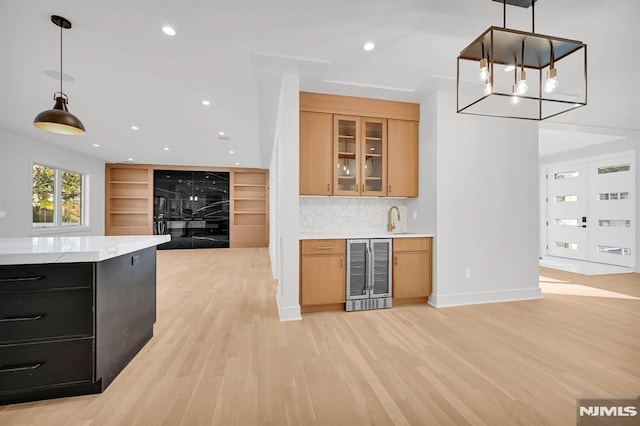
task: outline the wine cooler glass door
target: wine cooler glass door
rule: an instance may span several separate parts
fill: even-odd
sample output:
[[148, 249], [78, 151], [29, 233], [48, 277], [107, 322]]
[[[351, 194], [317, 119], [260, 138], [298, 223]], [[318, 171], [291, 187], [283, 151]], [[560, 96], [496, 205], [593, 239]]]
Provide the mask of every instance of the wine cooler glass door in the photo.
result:
[[371, 297], [391, 297], [391, 259], [392, 255], [391, 244], [391, 239], [371, 239], [372, 262], [371, 269], [372, 268]]
[[369, 240], [349, 240], [347, 246], [347, 284], [346, 299], [360, 299], [369, 298], [368, 265], [368, 256]]

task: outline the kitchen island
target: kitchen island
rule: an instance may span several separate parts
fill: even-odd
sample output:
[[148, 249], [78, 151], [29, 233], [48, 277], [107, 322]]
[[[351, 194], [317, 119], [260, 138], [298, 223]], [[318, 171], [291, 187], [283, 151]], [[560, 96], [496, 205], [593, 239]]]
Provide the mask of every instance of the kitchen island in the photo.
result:
[[158, 236], [61, 237], [0, 238], [0, 404], [102, 392], [153, 336], [153, 325], [156, 319], [156, 246], [170, 240], [170, 235]]

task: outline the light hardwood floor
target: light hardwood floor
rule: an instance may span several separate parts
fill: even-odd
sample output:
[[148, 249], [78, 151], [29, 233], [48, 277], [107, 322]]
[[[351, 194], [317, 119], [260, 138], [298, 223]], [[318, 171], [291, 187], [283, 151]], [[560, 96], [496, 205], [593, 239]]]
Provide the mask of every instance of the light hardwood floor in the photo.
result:
[[601, 297], [547, 294], [540, 300], [439, 309], [424, 305], [402, 306], [388, 310], [305, 314], [303, 321], [282, 323], [277, 318], [274, 281], [270, 277], [267, 249], [222, 249], [158, 252], [158, 318], [153, 339], [103, 394], [4, 406], [0, 408], [0, 425], [363, 425], [575, 425], [577, 397], [633, 397], [640, 394], [640, 274], [589, 277], [541, 268], [541, 282], [582, 284], [627, 294], [634, 298]]

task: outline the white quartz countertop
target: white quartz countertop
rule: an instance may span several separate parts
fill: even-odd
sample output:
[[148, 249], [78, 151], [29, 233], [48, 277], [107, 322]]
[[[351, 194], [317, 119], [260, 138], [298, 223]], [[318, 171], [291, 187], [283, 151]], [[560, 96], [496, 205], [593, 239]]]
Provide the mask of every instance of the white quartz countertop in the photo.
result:
[[90, 262], [99, 262], [171, 241], [170, 235], [161, 235], [155, 236], [143, 235], [141, 236], [88, 236], [46, 237], [0, 238], [0, 265], [38, 264], [55, 263]]
[[343, 233], [337, 232], [328, 232], [326, 233], [318, 233], [310, 234], [302, 233], [299, 237], [300, 240], [317, 239], [356, 239], [401, 238], [435, 237], [434, 234], [410, 233], [402, 232], [404, 233], [372, 232]]

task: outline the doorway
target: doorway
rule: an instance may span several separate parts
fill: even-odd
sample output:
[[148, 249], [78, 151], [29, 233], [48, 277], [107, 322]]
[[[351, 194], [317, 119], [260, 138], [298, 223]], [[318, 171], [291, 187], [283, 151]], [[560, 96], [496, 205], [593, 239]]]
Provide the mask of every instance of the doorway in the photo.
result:
[[546, 195], [544, 200], [546, 207], [546, 251], [548, 255], [629, 267], [635, 267], [635, 195], [635, 158], [633, 153], [612, 157], [595, 157], [575, 162], [548, 165], [545, 169]]

